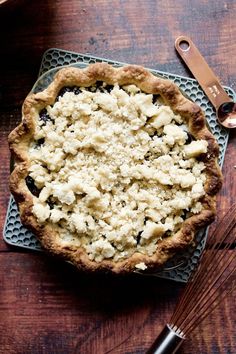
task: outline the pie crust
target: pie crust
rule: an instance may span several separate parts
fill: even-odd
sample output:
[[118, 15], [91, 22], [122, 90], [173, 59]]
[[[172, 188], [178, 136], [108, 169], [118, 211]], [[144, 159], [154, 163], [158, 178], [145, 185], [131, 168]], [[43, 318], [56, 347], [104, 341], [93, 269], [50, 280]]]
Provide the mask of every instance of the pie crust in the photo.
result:
[[[155, 269], [161, 266], [169, 259], [183, 250], [194, 242], [194, 236], [198, 230], [213, 221], [216, 212], [215, 205], [215, 198], [222, 184], [222, 176], [217, 161], [219, 149], [214, 137], [207, 128], [204, 114], [200, 107], [184, 96], [173, 82], [153, 75], [141, 66], [130, 65], [119, 68], [115, 68], [105, 63], [90, 64], [86, 69], [81, 69], [70, 67], [59, 70], [51, 84], [43, 91], [35, 94], [31, 93], [25, 99], [22, 110], [22, 122], [9, 134], [9, 145], [15, 160], [15, 167], [10, 177], [10, 189], [19, 207], [20, 215], [23, 224], [32, 230], [39, 240], [44, 248], [53, 254], [58, 255], [71, 262], [81, 270], [95, 271], [100, 270], [118, 273], [125, 273], [140, 269]], [[65, 87], [73, 87], [84, 88], [91, 87], [101, 81], [108, 85], [117, 85], [121, 88], [132, 84], [146, 94], [158, 95], [164, 105], [170, 107], [174, 114], [181, 116], [194, 140], [207, 141], [207, 147], [205, 152], [199, 154], [196, 159], [204, 164], [204, 193], [199, 200], [201, 204], [201, 210], [195, 214], [191, 213], [184, 219], [176, 232], [167, 237], [159, 237], [155, 251], [151, 254], [147, 254], [136, 251], [125, 257], [115, 260], [111, 256], [95, 259], [90, 257], [84, 246], [71, 242], [65, 243], [60, 236], [61, 228], [51, 221], [40, 222], [33, 211], [34, 205], [38, 197], [33, 195], [27, 186], [26, 179], [29, 174], [30, 162], [30, 148], [35, 140], [34, 136], [40, 112], [47, 107], [54, 105], [61, 90]]]

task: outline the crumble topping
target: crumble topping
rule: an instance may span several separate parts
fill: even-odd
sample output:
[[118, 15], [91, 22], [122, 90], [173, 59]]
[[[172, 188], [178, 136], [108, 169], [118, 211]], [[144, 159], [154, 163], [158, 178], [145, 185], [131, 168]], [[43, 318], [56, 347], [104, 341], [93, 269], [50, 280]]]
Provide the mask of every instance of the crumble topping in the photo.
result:
[[[188, 142], [188, 130], [184, 121], [159, 99], [154, 102], [154, 95], [141, 92], [135, 85], [121, 86], [115, 85], [109, 93], [105, 84], [99, 88], [80, 88], [78, 92], [66, 92], [51, 106], [46, 107], [43, 120], [39, 115], [36, 124], [34, 138], [29, 152], [30, 162], [29, 175], [34, 181], [35, 185], [40, 191], [39, 196], [33, 199], [33, 212], [39, 223], [50, 222], [60, 229], [60, 235], [63, 245], [74, 245], [84, 247], [90, 259], [99, 262], [106, 258], [116, 261], [126, 258], [137, 252], [152, 256], [163, 237], [170, 237], [178, 231], [185, 218], [202, 210], [201, 197], [205, 194], [204, 189], [205, 176], [203, 163], [197, 160], [198, 155], [207, 152], [207, 142], [203, 140]], [[145, 269], [145, 263], [138, 263], [135, 268]]]
[[139, 270], [146, 270], [147, 268], [146, 264], [143, 262], [141, 262], [135, 265], [135, 267]]

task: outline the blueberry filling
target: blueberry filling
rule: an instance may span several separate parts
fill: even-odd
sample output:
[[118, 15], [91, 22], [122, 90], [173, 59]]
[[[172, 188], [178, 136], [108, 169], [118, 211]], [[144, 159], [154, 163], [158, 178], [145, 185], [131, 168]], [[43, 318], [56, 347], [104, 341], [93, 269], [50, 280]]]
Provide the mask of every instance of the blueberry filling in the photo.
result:
[[36, 141], [36, 147], [39, 147], [44, 144], [45, 140], [45, 138], [42, 138]]
[[187, 133], [187, 137], [186, 144], [190, 144], [193, 140], [195, 140], [193, 136], [188, 132], [185, 133]]
[[140, 231], [137, 235], [136, 239], [137, 241], [137, 245], [140, 244], [141, 237], [142, 231]]
[[77, 95], [82, 92], [81, 91], [79, 88], [79, 87], [74, 87], [73, 90], [74, 94]]
[[169, 230], [167, 231], [166, 231], [164, 235], [161, 237], [170, 237], [171, 235], [171, 231]]
[[152, 156], [152, 154], [149, 150], [144, 156], [144, 159], [147, 161], [149, 161], [151, 156]]
[[189, 211], [185, 209], [182, 211], [181, 217], [184, 221], [185, 220], [188, 218]]
[[109, 94], [111, 91], [114, 87], [113, 85], [106, 84], [105, 82], [101, 81], [97, 81], [95, 85], [97, 87], [95, 88], [100, 88], [108, 92]]
[[152, 102], [153, 104], [157, 102], [156, 101], [160, 98], [160, 95], [154, 94], [153, 95]]
[[47, 199], [47, 203], [49, 206], [50, 210], [54, 208], [55, 203], [52, 199], [52, 197], [50, 197]]
[[96, 84], [95, 84], [97, 88], [102, 87], [104, 87], [104, 82], [102, 81], [96, 81]]
[[[114, 87], [113, 85], [109, 85], [105, 83], [102, 81], [97, 81], [94, 86], [90, 86], [91, 87], [86, 87], [86, 90], [94, 92], [94, 88], [95, 86], [95, 90], [96, 89], [100, 88], [102, 91], [106, 91], [110, 93], [111, 91]], [[72, 92], [76, 95], [79, 95], [77, 94], [81, 93], [81, 89], [77, 86], [65, 86], [67, 87], [63, 87], [59, 92], [56, 101], [58, 101], [58, 98], [63, 96], [66, 92]]]
[[105, 82], [101, 81], [97, 81], [93, 86], [87, 87], [86, 86], [86, 90], [92, 92], [96, 92], [96, 90], [100, 90], [98, 91], [105, 93], [108, 92], [109, 94], [114, 87], [113, 85], [106, 84]]
[[59, 92], [58, 97], [62, 97], [66, 92], [72, 92], [77, 95], [81, 92], [80, 88], [76, 86], [72, 86], [70, 87], [63, 87]]
[[40, 193], [40, 189], [37, 188], [34, 181], [32, 177], [28, 176], [25, 178], [26, 184], [27, 186], [30, 191], [34, 196], [38, 197]]
[[106, 84], [105, 89], [109, 94], [111, 92], [114, 87], [113, 85], [107, 85]]
[[71, 87], [63, 87], [59, 92], [58, 97], [62, 97], [66, 92], [72, 92], [73, 90], [73, 88]]
[[39, 119], [45, 123], [44, 125], [49, 121], [51, 121], [52, 120], [47, 111], [45, 107], [44, 109], [41, 110], [39, 114]]

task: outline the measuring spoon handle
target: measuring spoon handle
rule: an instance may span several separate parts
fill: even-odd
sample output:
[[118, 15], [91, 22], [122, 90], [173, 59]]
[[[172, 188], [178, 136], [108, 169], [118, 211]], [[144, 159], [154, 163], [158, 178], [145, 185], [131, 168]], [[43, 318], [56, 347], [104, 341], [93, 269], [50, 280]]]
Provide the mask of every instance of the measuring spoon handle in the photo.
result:
[[197, 48], [189, 37], [185, 36], [181, 36], [176, 39], [175, 43], [175, 47], [177, 51], [185, 63], [199, 83], [205, 93], [215, 108], [218, 109], [222, 103], [233, 101], [227, 94], [221, 85], [218, 79], [205, 60]]

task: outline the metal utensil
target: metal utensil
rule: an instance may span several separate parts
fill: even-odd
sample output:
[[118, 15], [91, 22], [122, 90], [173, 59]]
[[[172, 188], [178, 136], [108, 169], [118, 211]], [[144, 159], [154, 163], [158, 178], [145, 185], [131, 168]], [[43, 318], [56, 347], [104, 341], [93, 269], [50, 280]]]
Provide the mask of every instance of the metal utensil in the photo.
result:
[[177, 51], [185, 63], [199, 83], [205, 93], [216, 110], [216, 114], [219, 121], [224, 127], [229, 128], [236, 128], [236, 104], [232, 100], [227, 94], [220, 83], [218, 79], [214, 73], [210, 68], [205, 60], [197, 48], [189, 37], [185, 36], [181, 36], [176, 39], [175, 43], [175, 47]]
[[171, 319], [165, 326], [163, 330], [150, 347], [146, 354], [174, 354], [188, 336], [216, 307], [220, 305], [223, 301], [236, 287], [236, 252], [235, 248], [236, 234], [236, 204], [233, 204], [216, 226], [214, 230], [209, 236], [208, 243], [199, 263], [189, 280], [176, 307]]

